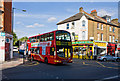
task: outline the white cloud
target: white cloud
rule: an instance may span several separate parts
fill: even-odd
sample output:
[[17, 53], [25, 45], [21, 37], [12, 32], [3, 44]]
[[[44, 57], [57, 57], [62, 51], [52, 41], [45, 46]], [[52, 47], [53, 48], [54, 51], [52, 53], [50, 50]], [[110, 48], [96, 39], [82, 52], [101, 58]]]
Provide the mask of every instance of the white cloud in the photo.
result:
[[49, 17], [51, 18], [48, 18], [48, 22], [52, 22], [57, 21], [57, 18], [53, 17]]
[[31, 18], [47, 18], [51, 16], [53, 15], [41, 14], [33, 14], [23, 13], [25, 14], [19, 13], [15, 13], [15, 16], [18, 17]]
[[21, 25], [25, 25], [21, 22], [20, 21], [16, 22], [16, 24]]
[[98, 15], [101, 16], [107, 15], [112, 16], [116, 15], [115, 14], [115, 12], [111, 10], [111, 12], [109, 12], [103, 9], [99, 9], [101, 10], [98, 10]]
[[29, 28], [40, 27], [44, 27], [46, 25], [43, 24], [35, 23], [32, 25], [28, 25], [25, 27]]

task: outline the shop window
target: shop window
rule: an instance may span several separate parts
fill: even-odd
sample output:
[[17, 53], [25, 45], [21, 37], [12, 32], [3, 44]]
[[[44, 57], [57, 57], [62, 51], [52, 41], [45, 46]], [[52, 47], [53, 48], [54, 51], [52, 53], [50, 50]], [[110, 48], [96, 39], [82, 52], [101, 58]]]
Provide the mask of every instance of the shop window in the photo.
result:
[[92, 47], [90, 47], [90, 50], [92, 50]]

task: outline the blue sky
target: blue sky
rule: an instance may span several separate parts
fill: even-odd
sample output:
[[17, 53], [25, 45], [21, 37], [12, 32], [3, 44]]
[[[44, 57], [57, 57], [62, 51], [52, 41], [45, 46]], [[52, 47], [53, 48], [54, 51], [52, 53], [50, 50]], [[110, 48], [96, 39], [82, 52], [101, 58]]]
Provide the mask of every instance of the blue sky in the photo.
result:
[[[114, 18], [118, 18], [118, 3], [116, 2], [13, 2], [13, 7], [17, 8], [14, 13], [15, 14], [14, 21], [14, 30], [19, 38], [26, 36], [29, 36], [27, 37], [34, 35], [38, 35], [36, 34], [52, 31], [57, 29], [57, 27], [56, 23], [75, 14], [79, 12], [79, 8], [82, 7], [83, 7], [84, 11], [88, 12], [89, 14], [92, 10], [96, 9], [98, 13], [99, 16], [102, 16], [107, 14], [112, 16], [112, 20]], [[27, 12], [22, 12], [21, 10], [26, 8]], [[19, 9], [21, 9], [20, 10], [16, 10]]]

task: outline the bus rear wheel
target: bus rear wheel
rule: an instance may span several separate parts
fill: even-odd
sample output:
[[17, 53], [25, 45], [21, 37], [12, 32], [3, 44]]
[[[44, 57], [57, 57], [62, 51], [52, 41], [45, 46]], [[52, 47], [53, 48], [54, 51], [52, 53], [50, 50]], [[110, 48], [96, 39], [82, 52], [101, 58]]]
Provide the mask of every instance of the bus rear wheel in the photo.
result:
[[48, 59], [46, 57], [44, 62], [47, 63], [48, 63]]

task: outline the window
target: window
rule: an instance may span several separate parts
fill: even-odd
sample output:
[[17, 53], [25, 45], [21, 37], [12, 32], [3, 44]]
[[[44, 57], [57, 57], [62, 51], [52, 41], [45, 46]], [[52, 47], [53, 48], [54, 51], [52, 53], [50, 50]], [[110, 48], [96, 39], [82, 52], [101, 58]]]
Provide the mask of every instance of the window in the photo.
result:
[[114, 39], [115, 41], [115, 37], [113, 35], [113, 42], [115, 42]]
[[103, 41], [103, 33], [101, 33], [101, 41]]
[[67, 24], [67, 29], [69, 29], [69, 24]]
[[74, 22], [72, 22], [72, 26], [71, 29], [74, 29]]
[[99, 23], [97, 23], [97, 29], [99, 29]]
[[100, 34], [98, 32], [97, 37], [98, 35], [98, 40], [100, 40]]
[[31, 39], [30, 37], [30, 42], [36, 42], [36, 37], [32, 37]]
[[113, 32], [115, 32], [115, 27], [113, 27]]
[[109, 31], [113, 31], [111, 29], [111, 25], [109, 28]]
[[85, 35], [86, 37], [85, 32], [85, 31], [82, 31], [82, 40], [85, 40]]
[[84, 28], [86, 23], [84, 19], [82, 22], [82, 25]]
[[44, 41], [45, 40], [44, 35], [41, 35], [41, 37], [40, 41]]
[[101, 30], [103, 30], [103, 24], [101, 24]]
[[53, 47], [51, 47], [50, 50], [50, 55], [54, 55], [55, 48]]
[[109, 37], [109, 42], [111, 42], [111, 34]]

